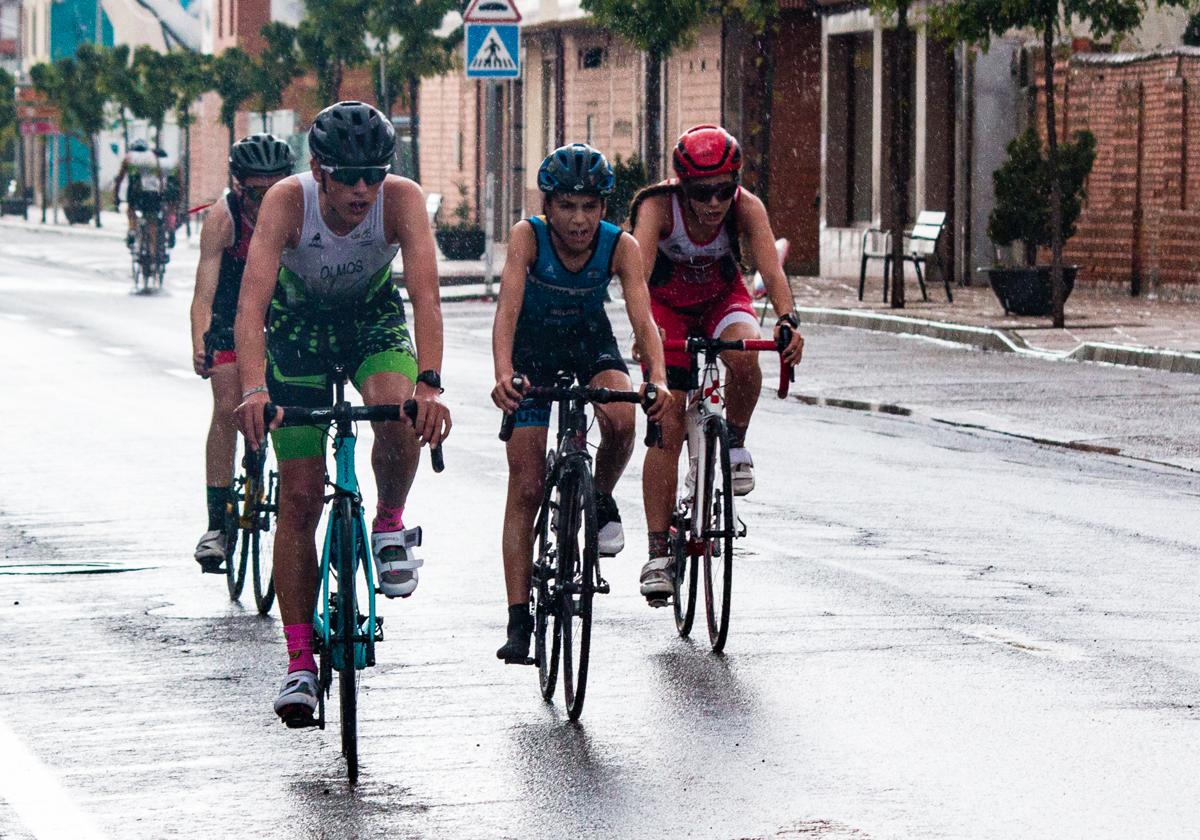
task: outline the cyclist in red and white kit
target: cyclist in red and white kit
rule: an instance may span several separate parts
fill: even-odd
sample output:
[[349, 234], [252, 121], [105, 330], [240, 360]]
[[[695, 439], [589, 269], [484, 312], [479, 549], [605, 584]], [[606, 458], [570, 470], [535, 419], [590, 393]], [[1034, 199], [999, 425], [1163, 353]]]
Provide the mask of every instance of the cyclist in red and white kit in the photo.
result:
[[[673, 152], [672, 163], [676, 178], [642, 190], [633, 201], [631, 222], [649, 278], [652, 314], [665, 340], [679, 340], [695, 334], [727, 340], [762, 338], [742, 269], [741, 241], [744, 237], [778, 319], [775, 336], [783, 324], [791, 325], [794, 336], [782, 355], [785, 364], [798, 364], [803, 348], [790, 291], [776, 252], [774, 234], [763, 202], [738, 184], [743, 157], [737, 139], [716, 125], [699, 125], [682, 134]], [[668, 530], [676, 492], [678, 461], [685, 435], [684, 418], [689, 362], [686, 352], [666, 352], [667, 379], [670, 389], [680, 392], [671, 412], [663, 418], [664, 448], [648, 448], [643, 475], [643, 492], [649, 536], [649, 559], [641, 573], [641, 593], [653, 603], [663, 603], [672, 590]], [[728, 352], [721, 354], [726, 370], [725, 396], [734, 494], [747, 495], [754, 487], [753, 461], [745, 444], [746, 432], [761, 390], [762, 377], [756, 352]]]

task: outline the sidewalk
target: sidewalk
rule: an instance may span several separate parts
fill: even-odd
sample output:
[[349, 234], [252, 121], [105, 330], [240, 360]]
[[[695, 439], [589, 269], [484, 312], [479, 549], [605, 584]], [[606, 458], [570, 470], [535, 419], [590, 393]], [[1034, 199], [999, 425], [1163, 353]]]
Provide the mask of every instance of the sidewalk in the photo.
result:
[[[948, 303], [941, 285], [928, 284], [930, 301], [921, 301], [915, 277], [909, 277], [907, 307], [896, 311], [881, 300], [881, 283], [878, 272], [869, 277], [864, 301], [857, 300], [857, 278], [791, 277], [791, 283], [801, 322], [914, 335], [992, 350], [1055, 359], [1104, 362], [1200, 375], [1200, 304], [1139, 298], [1078, 286], [1066, 303], [1067, 328], [1052, 329], [1048, 318], [1006, 316], [989, 286], [953, 287], [954, 303]], [[41, 224], [40, 209], [31, 210], [29, 221], [10, 216], [0, 216], [0, 227], [84, 237], [123, 240], [125, 228], [124, 214], [102, 211], [102, 228], [86, 225], [68, 225], [60, 212], [60, 224]], [[438, 267], [445, 302], [481, 299], [487, 295], [485, 260], [451, 261], [439, 256]], [[497, 289], [507, 243], [494, 244], [492, 293]], [[198, 226], [194, 224], [190, 245], [198, 244]]]
[[917, 335], [999, 351], [1082, 361], [1095, 361], [1200, 374], [1200, 304], [1138, 298], [1078, 286], [1065, 304], [1067, 328], [1053, 329], [1048, 318], [1006, 316], [997, 298], [987, 285], [951, 286], [955, 302], [947, 303], [943, 286], [928, 284], [930, 301], [922, 302], [915, 278], [908, 279], [906, 309], [895, 310], [881, 300], [881, 282], [878, 275], [869, 278], [863, 302], [857, 299], [857, 278], [791, 277], [791, 284], [802, 322]]

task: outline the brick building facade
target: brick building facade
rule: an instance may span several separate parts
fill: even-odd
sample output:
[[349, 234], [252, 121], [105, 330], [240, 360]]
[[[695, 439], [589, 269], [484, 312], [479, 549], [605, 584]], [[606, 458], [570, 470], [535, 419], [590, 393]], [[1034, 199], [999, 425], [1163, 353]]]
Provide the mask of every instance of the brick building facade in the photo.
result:
[[[1137, 54], [1080, 53], [1056, 64], [1056, 96], [1063, 138], [1079, 130], [1090, 130], [1097, 139], [1097, 157], [1087, 184], [1087, 200], [1075, 236], [1066, 244], [1065, 259], [1079, 265], [1079, 282], [1128, 290], [1132, 294], [1154, 293], [1161, 296], [1200, 299], [1200, 178], [1200, 166], [1192, 166], [1188, 155], [1200, 146], [1200, 49], [1184, 48]], [[1039, 76], [1036, 92], [1038, 123], [1044, 136], [1044, 89]]]

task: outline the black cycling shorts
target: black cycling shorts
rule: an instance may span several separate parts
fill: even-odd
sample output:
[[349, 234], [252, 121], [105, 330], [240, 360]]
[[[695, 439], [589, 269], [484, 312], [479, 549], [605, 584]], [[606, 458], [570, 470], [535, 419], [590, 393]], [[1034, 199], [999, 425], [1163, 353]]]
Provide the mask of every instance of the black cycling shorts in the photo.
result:
[[[628, 374], [628, 368], [621, 354], [606, 314], [602, 313], [560, 328], [518, 321], [512, 358], [514, 371], [525, 376], [530, 385], [547, 386], [557, 383], [560, 373], [569, 375], [580, 384], [587, 385], [599, 373], [612, 370]], [[544, 400], [524, 399], [521, 403], [516, 416], [515, 427], [549, 426], [550, 403]]]

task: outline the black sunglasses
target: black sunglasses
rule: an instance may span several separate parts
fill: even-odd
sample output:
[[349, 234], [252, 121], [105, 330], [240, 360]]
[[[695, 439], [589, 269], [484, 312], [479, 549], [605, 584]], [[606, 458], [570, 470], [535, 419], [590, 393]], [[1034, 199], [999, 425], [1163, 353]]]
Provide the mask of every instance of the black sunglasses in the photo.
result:
[[700, 203], [709, 203], [714, 196], [722, 203], [733, 198], [738, 187], [737, 182], [728, 182], [723, 184], [707, 185], [686, 185], [685, 190], [689, 198]]
[[240, 190], [244, 198], [255, 203], [261, 203], [267, 192], [270, 188], [269, 186], [249, 186], [242, 184]]
[[329, 174], [336, 182], [348, 186], [354, 186], [361, 180], [368, 186], [373, 186], [382, 182], [390, 170], [391, 166], [335, 167], [320, 165], [321, 170]]

